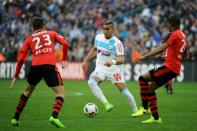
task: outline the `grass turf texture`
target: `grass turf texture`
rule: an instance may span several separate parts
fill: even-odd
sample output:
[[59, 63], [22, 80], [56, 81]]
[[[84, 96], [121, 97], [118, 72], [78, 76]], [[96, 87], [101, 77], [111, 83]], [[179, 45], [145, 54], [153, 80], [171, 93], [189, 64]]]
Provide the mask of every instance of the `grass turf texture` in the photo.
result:
[[[116, 107], [110, 112], [106, 112], [103, 105], [94, 97], [87, 85], [87, 81], [64, 81], [64, 84], [66, 93], [65, 102], [61, 113], [60, 114], [59, 118], [65, 126], [65, 129], [59, 129], [57, 130], [80, 131], [127, 131], [131, 130], [136, 131], [184, 131], [188, 130], [193, 131], [197, 131], [197, 83], [174, 83], [173, 86], [175, 94], [168, 95], [163, 87], [157, 90], [158, 101], [160, 116], [164, 122], [161, 124], [142, 124], [141, 121], [150, 118], [149, 115], [137, 118], [131, 118], [131, 111], [127, 100], [123, 97], [115, 86], [108, 82], [105, 82], [100, 85], [109, 101]], [[55, 96], [51, 89], [47, 87], [43, 81], [38, 84], [37, 87], [28, 102], [21, 116], [20, 123], [20, 127], [12, 127], [10, 124], [11, 119], [15, 110], [18, 100], [22, 92], [25, 85], [25, 80], [18, 80], [16, 84], [16, 88], [12, 90], [9, 87], [12, 80], [0, 80], [0, 131], [43, 131], [43, 130], [50, 131], [57, 129], [48, 123], [48, 120], [52, 110], [52, 105], [54, 101]], [[95, 117], [88, 117], [84, 115], [83, 110], [84, 105], [89, 102], [94, 102], [98, 106], [99, 112]], [[134, 96], [136, 100], [138, 106], [140, 106], [140, 100], [138, 82], [128, 82], [127, 85]]]

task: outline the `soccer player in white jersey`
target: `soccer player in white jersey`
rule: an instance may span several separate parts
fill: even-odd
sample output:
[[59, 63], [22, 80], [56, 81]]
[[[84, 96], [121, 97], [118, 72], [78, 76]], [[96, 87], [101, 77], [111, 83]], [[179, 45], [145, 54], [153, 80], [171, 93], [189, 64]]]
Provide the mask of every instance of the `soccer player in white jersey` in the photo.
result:
[[104, 23], [103, 28], [103, 34], [99, 34], [95, 37], [95, 41], [94, 46], [90, 51], [83, 61], [82, 66], [83, 70], [85, 67], [87, 62], [91, 61], [92, 59], [96, 57], [96, 65], [95, 69], [90, 76], [88, 82], [88, 84], [91, 90], [96, 97], [104, 104], [106, 111], [110, 111], [115, 107], [111, 104], [109, 102], [104, 95], [98, 84], [99, 83], [105, 80], [109, 80], [118, 87], [122, 95], [126, 96], [128, 100], [131, 107], [133, 113], [137, 112], [138, 111], [134, 97], [132, 95], [126, 86], [124, 78], [124, 73], [122, 69], [121, 70], [121, 66], [124, 62], [124, 49], [121, 41], [115, 36], [112, 34], [116, 31], [115, 30], [113, 22], [109, 21]]

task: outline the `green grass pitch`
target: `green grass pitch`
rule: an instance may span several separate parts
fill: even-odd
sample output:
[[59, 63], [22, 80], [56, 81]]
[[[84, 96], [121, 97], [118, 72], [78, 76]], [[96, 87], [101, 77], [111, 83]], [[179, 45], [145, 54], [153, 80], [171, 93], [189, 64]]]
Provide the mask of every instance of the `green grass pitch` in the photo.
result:
[[[171, 95], [166, 94], [165, 89], [161, 88], [157, 91], [158, 101], [160, 117], [162, 118], [163, 122], [162, 124], [153, 124], [149, 125], [145, 124], [141, 124], [141, 121], [146, 119], [150, 117], [149, 115], [137, 118], [131, 118], [131, 111], [127, 100], [123, 97], [115, 86], [108, 82], [105, 82], [99, 86], [101, 86], [105, 94], [108, 99], [115, 107], [111, 112], [106, 112], [103, 106], [93, 95], [87, 85], [87, 81], [64, 81], [64, 84], [66, 93], [65, 102], [61, 113], [60, 114], [59, 118], [63, 123], [65, 125], [65, 129], [59, 129], [57, 130], [76, 131], [197, 131], [197, 83], [174, 83], [173, 86], [175, 94]], [[16, 84], [16, 88], [12, 90], [9, 88], [11, 80], [0, 80], [0, 131], [52, 131], [57, 129], [48, 123], [48, 119], [51, 113], [52, 107], [54, 100], [55, 96], [51, 89], [47, 87], [43, 81], [39, 83], [39, 84], [29, 100], [21, 116], [20, 123], [20, 127], [13, 127], [10, 125], [10, 121], [16, 108], [17, 102], [20, 96], [25, 85], [25, 80], [18, 80]], [[93, 102], [97, 105], [99, 110], [98, 114], [94, 117], [88, 117], [84, 115], [83, 110], [84, 105], [89, 102]], [[127, 85], [130, 91], [131, 91], [135, 98], [138, 106], [140, 106], [140, 102], [139, 89], [137, 82], [128, 82]]]

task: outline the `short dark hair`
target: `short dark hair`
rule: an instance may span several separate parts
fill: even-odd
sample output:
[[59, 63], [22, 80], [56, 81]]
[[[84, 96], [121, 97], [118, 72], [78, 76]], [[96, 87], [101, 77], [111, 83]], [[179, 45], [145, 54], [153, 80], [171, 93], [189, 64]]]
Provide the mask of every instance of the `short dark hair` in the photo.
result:
[[173, 27], [178, 28], [180, 28], [180, 17], [177, 15], [170, 15], [168, 19], [168, 23]]
[[33, 29], [36, 30], [43, 28], [45, 24], [45, 20], [43, 18], [39, 17], [34, 17], [33, 21], [32, 22]]
[[110, 26], [114, 27], [114, 23], [111, 21], [106, 21], [106, 23], [105, 21], [103, 25], [112, 25]]

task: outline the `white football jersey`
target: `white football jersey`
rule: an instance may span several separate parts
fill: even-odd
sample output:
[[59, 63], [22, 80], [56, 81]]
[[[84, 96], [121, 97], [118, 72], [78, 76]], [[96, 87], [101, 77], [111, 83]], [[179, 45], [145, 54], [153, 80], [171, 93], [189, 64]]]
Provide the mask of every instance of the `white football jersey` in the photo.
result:
[[107, 61], [112, 60], [116, 60], [118, 56], [123, 55], [124, 55], [124, 50], [122, 42], [115, 36], [114, 36], [110, 39], [106, 39], [104, 35], [105, 34], [98, 34], [97, 36], [96, 34], [94, 46], [97, 48], [97, 53], [96, 64], [96, 68], [99, 69], [105, 70], [112, 71], [115, 69], [121, 69], [121, 65], [113, 65], [110, 67], [108, 67], [104, 65]]

